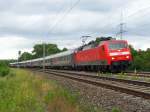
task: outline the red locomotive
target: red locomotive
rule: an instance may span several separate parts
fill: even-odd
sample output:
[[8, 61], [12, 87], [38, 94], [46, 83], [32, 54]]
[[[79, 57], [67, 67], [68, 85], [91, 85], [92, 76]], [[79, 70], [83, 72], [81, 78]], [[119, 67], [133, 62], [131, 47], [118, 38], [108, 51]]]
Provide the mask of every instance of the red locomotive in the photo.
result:
[[84, 48], [75, 53], [75, 60], [76, 66], [80, 67], [78, 68], [90, 69], [104, 71], [112, 71], [112, 72], [116, 71], [120, 71], [124, 70], [128, 67], [132, 60], [130, 49], [128, 45], [127, 41], [121, 40], [109, 40], [107, 41], [102, 41], [97, 47], [84, 49]]
[[[44, 66], [48, 68], [70, 69], [85, 70], [105, 71], [118, 72], [124, 71], [129, 65], [131, 63], [132, 59], [131, 53], [127, 41], [123, 40], [113, 40], [112, 38], [106, 39], [106, 38], [101, 41], [97, 43], [93, 42], [94, 43], [90, 43], [79, 48], [74, 50], [70, 50], [65, 52], [60, 53], [45, 57], [46, 58], [41, 58], [25, 61], [17, 63], [11, 63], [11, 66], [30, 67], [42, 67], [44, 63], [45, 64]], [[42, 60], [44, 59], [45, 61]]]

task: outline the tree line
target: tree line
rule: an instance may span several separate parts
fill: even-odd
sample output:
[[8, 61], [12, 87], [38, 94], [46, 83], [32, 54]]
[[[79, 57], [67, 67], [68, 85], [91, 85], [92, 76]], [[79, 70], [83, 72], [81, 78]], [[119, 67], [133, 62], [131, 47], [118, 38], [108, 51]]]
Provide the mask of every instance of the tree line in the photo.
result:
[[135, 70], [135, 69], [139, 71], [150, 71], [150, 48], [147, 48], [147, 50], [136, 50], [133, 48], [134, 47], [130, 45], [131, 53], [132, 53], [133, 61], [130, 67], [128, 68], [131, 70]]
[[[38, 58], [43, 57], [43, 44], [36, 44], [35, 46], [34, 44], [33, 51], [31, 53], [27, 52], [20, 53], [22, 52], [20, 50], [19, 52], [20, 56], [19, 57], [19, 61], [22, 61], [34, 59]], [[51, 55], [54, 54], [65, 51], [67, 51], [67, 48], [62, 48], [64, 49], [57, 48], [59, 47], [55, 44], [47, 43], [44, 44], [45, 48], [45, 56]]]

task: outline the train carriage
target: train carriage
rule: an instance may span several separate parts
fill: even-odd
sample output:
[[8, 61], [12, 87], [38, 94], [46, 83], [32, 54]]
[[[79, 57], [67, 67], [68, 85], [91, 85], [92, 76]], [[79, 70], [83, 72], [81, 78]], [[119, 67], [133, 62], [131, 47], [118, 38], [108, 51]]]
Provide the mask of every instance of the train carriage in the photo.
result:
[[73, 58], [74, 54], [74, 50], [71, 50], [67, 51], [53, 55], [45, 57], [45, 60], [48, 60], [44, 62], [47, 64], [44, 66], [51, 67], [58, 67], [56, 68], [61, 67], [61, 68], [66, 67], [72, 67], [74, 64], [74, 59]]

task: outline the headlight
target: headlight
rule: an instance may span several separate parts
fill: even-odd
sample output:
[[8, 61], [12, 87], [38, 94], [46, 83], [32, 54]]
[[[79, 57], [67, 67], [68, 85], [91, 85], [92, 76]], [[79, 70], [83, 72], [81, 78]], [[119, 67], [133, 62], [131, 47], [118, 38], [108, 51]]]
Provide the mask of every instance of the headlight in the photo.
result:
[[126, 56], [127, 59], [129, 59], [129, 56]]
[[113, 60], [116, 58], [112, 57], [112, 61]]

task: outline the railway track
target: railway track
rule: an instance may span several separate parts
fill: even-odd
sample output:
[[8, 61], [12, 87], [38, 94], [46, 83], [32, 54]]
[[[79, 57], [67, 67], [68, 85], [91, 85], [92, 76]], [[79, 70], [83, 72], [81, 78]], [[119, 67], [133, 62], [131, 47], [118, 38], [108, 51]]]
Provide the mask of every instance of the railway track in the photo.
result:
[[138, 73], [132, 72], [125, 72], [126, 75], [131, 76], [143, 77], [150, 78], [150, 72], [136, 72]]
[[[82, 73], [69, 71], [59, 70], [54, 70], [46, 69], [44, 72], [49, 74], [57, 76], [66, 78], [81, 82], [89, 84], [96, 86], [104, 87], [105, 88], [110, 89], [124, 93], [132, 95], [139, 97], [145, 98], [146, 99], [150, 99], [150, 83], [138, 81], [134, 81], [130, 80], [120, 79], [105, 77], [96, 76], [87, 74], [88, 73]], [[38, 70], [38, 71], [43, 72], [42, 70]]]

